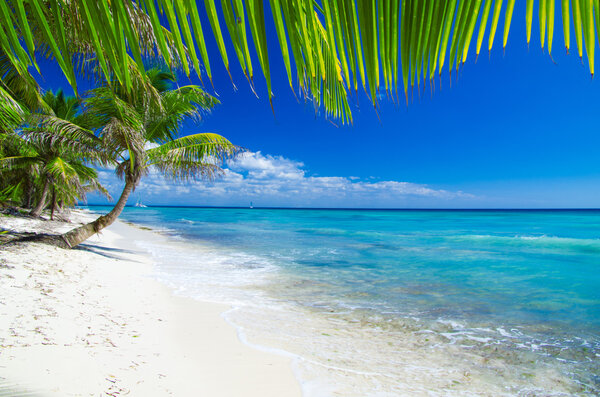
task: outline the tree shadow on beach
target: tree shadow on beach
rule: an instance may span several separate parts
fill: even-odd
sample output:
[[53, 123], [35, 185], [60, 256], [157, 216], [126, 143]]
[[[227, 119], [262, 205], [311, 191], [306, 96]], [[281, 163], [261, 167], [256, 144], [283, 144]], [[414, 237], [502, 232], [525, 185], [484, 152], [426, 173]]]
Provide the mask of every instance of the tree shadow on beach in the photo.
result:
[[30, 242], [38, 240], [42, 240], [46, 236], [50, 236], [44, 233], [24, 232], [17, 232], [12, 230], [0, 228], [0, 246], [7, 245], [12, 243], [25, 242]]
[[[31, 243], [36, 242], [43, 243], [60, 237], [60, 235], [44, 233], [26, 232], [17, 232], [12, 230], [8, 230], [0, 228], [0, 248], [19, 243]], [[80, 250], [89, 252], [106, 258], [118, 260], [125, 259], [120, 254], [136, 254], [136, 251], [132, 250], [84, 243], [72, 249], [76, 250]], [[128, 261], [139, 262], [131, 258], [127, 258]]]
[[[133, 250], [111, 247], [88, 244], [83, 243], [73, 249], [87, 251], [107, 258], [120, 260], [125, 259], [117, 254], [136, 254], [137, 252]], [[126, 258], [131, 261], [131, 258]]]

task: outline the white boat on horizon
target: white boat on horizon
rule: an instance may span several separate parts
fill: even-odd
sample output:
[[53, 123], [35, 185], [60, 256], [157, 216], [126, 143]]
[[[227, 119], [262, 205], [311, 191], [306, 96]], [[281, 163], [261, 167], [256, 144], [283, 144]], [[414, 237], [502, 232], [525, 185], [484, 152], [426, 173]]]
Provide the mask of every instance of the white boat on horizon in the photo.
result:
[[146, 208], [148, 207], [141, 202], [141, 199], [138, 198], [138, 200], [135, 204], [134, 206], [140, 208]]

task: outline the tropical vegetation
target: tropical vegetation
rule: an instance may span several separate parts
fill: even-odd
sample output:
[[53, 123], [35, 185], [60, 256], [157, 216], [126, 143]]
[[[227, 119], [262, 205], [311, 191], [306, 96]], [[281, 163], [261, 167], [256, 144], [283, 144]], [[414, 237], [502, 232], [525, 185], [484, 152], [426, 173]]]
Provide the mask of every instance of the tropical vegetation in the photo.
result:
[[136, 91], [128, 91], [117, 82], [107, 82], [91, 90], [81, 102], [77, 98], [65, 96], [61, 90], [56, 93], [49, 91], [41, 96], [43, 103], [36, 112], [31, 111], [24, 120], [24, 127], [16, 131], [5, 131], [2, 135], [2, 152], [0, 158], [0, 182], [5, 201], [33, 207], [29, 215], [38, 216], [46, 206], [50, 204], [53, 214], [57, 205], [68, 206], [84, 198], [88, 191], [99, 191], [108, 196], [106, 189], [98, 182], [96, 169], [91, 166], [114, 166], [118, 176], [125, 181], [123, 190], [113, 209], [107, 214], [60, 237], [46, 240], [71, 248], [115, 221], [125, 206], [129, 196], [144, 175], [154, 168], [170, 179], [185, 180], [198, 177], [209, 179], [219, 174], [221, 160], [236, 154], [240, 149], [218, 134], [208, 133], [179, 136], [181, 126], [188, 120], [197, 120], [219, 102], [197, 86], [172, 87], [176, 78], [169, 72], [154, 67], [141, 76], [132, 71], [135, 80]]
[[[37, 216], [50, 204], [52, 219], [57, 208], [74, 205], [78, 200], [85, 200], [87, 192], [98, 191], [110, 198], [108, 193], [98, 181], [97, 172], [89, 163], [106, 164], [108, 160], [101, 150], [100, 140], [82, 126], [83, 118], [79, 111], [80, 105], [76, 97], [68, 97], [60, 90], [56, 93], [48, 91], [42, 95], [32, 95], [23, 125], [19, 130], [4, 130], [0, 136], [2, 142], [0, 156], [0, 201], [31, 208], [30, 215]], [[79, 139], [67, 141], [58, 138], [57, 133], [60, 129], [79, 133]], [[25, 95], [20, 95], [21, 102], [26, 103]]]

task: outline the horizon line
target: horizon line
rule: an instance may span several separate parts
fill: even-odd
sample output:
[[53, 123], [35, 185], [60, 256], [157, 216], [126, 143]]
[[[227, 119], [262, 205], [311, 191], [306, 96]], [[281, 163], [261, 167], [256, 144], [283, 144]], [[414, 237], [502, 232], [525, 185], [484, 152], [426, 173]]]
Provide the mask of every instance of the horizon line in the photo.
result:
[[[408, 207], [396, 208], [383, 208], [355, 207], [289, 207], [267, 206], [213, 206], [191, 205], [147, 205], [144, 207], [137, 207], [134, 205], [126, 205], [127, 208], [192, 208], [215, 209], [257, 209], [280, 210], [357, 210], [380, 211], [600, 211], [600, 208], [592, 208], [560, 207], [521, 208], [517, 207], [513, 208], [505, 207], [475, 208], [434, 208], [418, 207], [412, 208]], [[79, 204], [80, 207], [89, 207], [96, 206], [111, 207], [111, 204]]]

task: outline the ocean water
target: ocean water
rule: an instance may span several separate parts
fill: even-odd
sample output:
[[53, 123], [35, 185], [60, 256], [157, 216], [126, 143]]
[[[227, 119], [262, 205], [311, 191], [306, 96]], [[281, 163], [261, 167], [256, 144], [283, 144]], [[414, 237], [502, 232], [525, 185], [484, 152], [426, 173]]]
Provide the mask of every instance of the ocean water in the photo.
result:
[[163, 243], [137, 241], [133, 243], [153, 254], [157, 265], [157, 277], [175, 288], [181, 294], [232, 305], [224, 317], [237, 328], [242, 339], [252, 345], [290, 355], [307, 396], [486, 395], [600, 395], [600, 211], [426, 211], [238, 209], [152, 207], [125, 209], [122, 219], [156, 229], [168, 237]]

